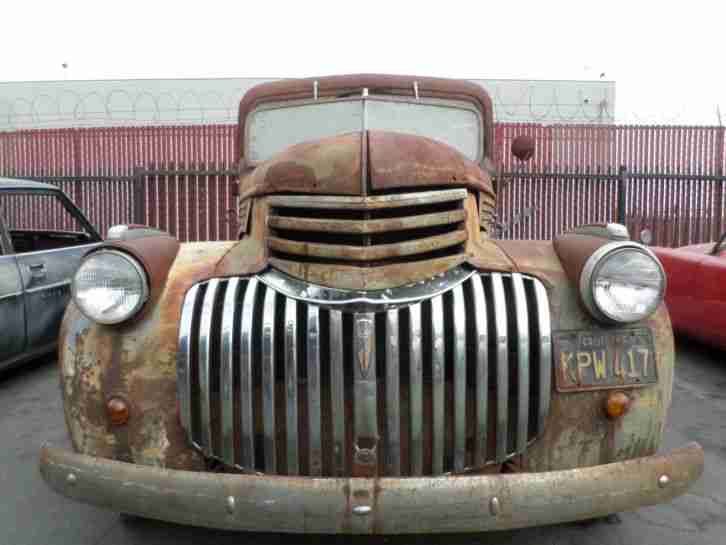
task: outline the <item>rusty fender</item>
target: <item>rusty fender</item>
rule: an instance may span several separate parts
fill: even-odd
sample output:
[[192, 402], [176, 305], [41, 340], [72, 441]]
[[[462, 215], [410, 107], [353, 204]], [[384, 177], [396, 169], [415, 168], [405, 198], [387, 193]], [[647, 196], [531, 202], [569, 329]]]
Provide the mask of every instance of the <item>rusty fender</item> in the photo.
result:
[[500, 530], [586, 519], [669, 501], [687, 490], [703, 472], [704, 454], [700, 446], [691, 443], [668, 454], [586, 468], [542, 473], [426, 478], [340, 478], [318, 479], [290, 477], [217, 474], [155, 468], [96, 458], [46, 446], [42, 449], [40, 470], [45, 481], [57, 492], [73, 499], [124, 512], [172, 522], [232, 530], [310, 533], [392, 534], [405, 533]]
[[[127, 323], [109, 326], [94, 323], [84, 316], [72, 302], [67, 309], [61, 328], [58, 357], [65, 418], [72, 444], [76, 452], [143, 464], [181, 469], [204, 469], [203, 459], [188, 445], [177, 416], [176, 359], [180, 309], [186, 292], [192, 285], [213, 275], [215, 265], [234, 246], [233, 242], [177, 244], [173, 239], [157, 237], [114, 245], [144, 262], [150, 277], [151, 296], [141, 313]], [[124, 399], [129, 404], [130, 420], [126, 426], [113, 426], [107, 417], [106, 404], [113, 397]]]

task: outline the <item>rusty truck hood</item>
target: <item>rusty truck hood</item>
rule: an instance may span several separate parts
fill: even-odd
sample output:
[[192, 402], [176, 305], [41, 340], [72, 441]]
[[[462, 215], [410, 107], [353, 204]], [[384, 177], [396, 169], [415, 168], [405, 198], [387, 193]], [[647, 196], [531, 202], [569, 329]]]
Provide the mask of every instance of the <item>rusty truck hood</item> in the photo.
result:
[[257, 273], [272, 264], [268, 241], [266, 196], [277, 194], [301, 194], [352, 197], [399, 193], [412, 193], [451, 188], [468, 188], [471, 192], [466, 200], [465, 243], [461, 252], [442, 259], [426, 261], [399, 261], [392, 267], [349, 266], [329, 263], [319, 265], [300, 262], [287, 262], [285, 272], [311, 282], [338, 288], [372, 289], [394, 287], [431, 277], [464, 262], [494, 270], [513, 270], [512, 261], [480, 231], [476, 194], [486, 197], [485, 202], [493, 203], [495, 199], [490, 173], [448, 145], [425, 137], [393, 132], [368, 130], [335, 136], [292, 146], [264, 163], [248, 170], [241, 175], [239, 216], [241, 228], [241, 241], [217, 264], [216, 275], [227, 276]]
[[248, 169], [240, 178], [240, 197], [243, 201], [252, 197], [276, 193], [303, 193], [337, 195], [363, 195], [367, 193], [401, 189], [413, 190], [433, 187], [465, 187], [494, 196], [490, 174], [449, 145], [424, 137], [385, 131], [360, 131], [295, 145], [253, 169]]

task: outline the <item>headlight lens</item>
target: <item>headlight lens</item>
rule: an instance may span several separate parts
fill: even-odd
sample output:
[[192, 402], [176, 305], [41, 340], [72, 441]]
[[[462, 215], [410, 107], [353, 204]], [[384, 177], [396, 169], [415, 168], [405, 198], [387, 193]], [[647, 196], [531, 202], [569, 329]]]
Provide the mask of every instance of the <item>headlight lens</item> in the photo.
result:
[[581, 294], [586, 306], [595, 317], [608, 322], [630, 323], [640, 321], [654, 312], [662, 300], [665, 290], [665, 275], [659, 261], [647, 248], [633, 242], [616, 242], [601, 247], [591, 256], [584, 267], [580, 281]]
[[115, 324], [125, 321], [137, 314], [148, 297], [148, 284], [144, 270], [136, 260], [125, 253], [113, 250], [101, 250], [93, 253], [82, 262], [73, 279], [73, 299], [80, 309], [89, 319], [102, 324]]

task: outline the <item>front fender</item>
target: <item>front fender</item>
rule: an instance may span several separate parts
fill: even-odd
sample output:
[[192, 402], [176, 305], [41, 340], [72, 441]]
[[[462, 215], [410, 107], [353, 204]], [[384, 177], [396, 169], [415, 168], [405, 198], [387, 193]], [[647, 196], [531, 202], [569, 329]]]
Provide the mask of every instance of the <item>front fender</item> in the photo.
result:
[[[59, 358], [65, 417], [73, 446], [80, 453], [149, 465], [179, 469], [200, 469], [203, 461], [188, 445], [177, 415], [176, 359], [179, 318], [184, 296], [191, 285], [212, 275], [217, 262], [234, 246], [234, 242], [184, 244], [180, 246], [163, 279], [155, 283], [157, 287], [141, 314], [130, 322], [114, 326], [101, 325], [88, 320], [74, 304], [69, 305], [61, 328]], [[129, 404], [130, 412], [128, 425], [112, 426], [106, 415], [106, 403], [112, 397], [121, 397]]]
[[[528, 450], [522, 461], [524, 469], [535, 471], [561, 470], [595, 465], [652, 455], [656, 452], [661, 442], [667, 413], [671, 400], [675, 354], [672, 328], [665, 304], [661, 304], [657, 311], [647, 319], [635, 325], [649, 328], [653, 336], [659, 380], [657, 384], [645, 387], [625, 389], [633, 402], [627, 415], [613, 421], [606, 417], [604, 408], [607, 397], [613, 390], [582, 392], [558, 392], [555, 386], [556, 377], [551, 378], [553, 386], [551, 409], [545, 425], [545, 432]], [[623, 327], [602, 324], [594, 319], [585, 308], [579, 294], [578, 280], [581, 264], [600, 246], [611, 241], [604, 238], [572, 236], [563, 236], [555, 243], [548, 241], [496, 241], [500, 247], [515, 264], [519, 272], [538, 277], [547, 287], [551, 305], [552, 331], [581, 330], [595, 331]], [[553, 367], [560, 363], [553, 360]]]

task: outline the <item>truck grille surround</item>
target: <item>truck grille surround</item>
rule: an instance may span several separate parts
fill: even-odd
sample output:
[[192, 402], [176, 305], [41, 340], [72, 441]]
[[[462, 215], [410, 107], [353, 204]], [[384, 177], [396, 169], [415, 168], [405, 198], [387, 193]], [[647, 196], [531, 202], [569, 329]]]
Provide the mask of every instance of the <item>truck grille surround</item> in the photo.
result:
[[396, 193], [358, 197], [295, 195], [274, 195], [267, 198], [270, 206], [268, 244], [272, 258], [282, 261], [367, 267], [436, 260], [463, 253], [467, 235], [465, 227], [466, 215], [464, 204], [468, 194], [466, 189], [448, 189], [409, 193]]
[[543, 431], [551, 396], [551, 340], [549, 303], [543, 283], [527, 275], [478, 272], [462, 265], [428, 281], [395, 289], [371, 291], [339, 290], [312, 285], [274, 270], [251, 277], [213, 279], [191, 287], [182, 308], [177, 369], [181, 421], [191, 443], [209, 459], [222, 463], [229, 470], [286, 475], [327, 476], [429, 476], [476, 471], [519, 455]]

